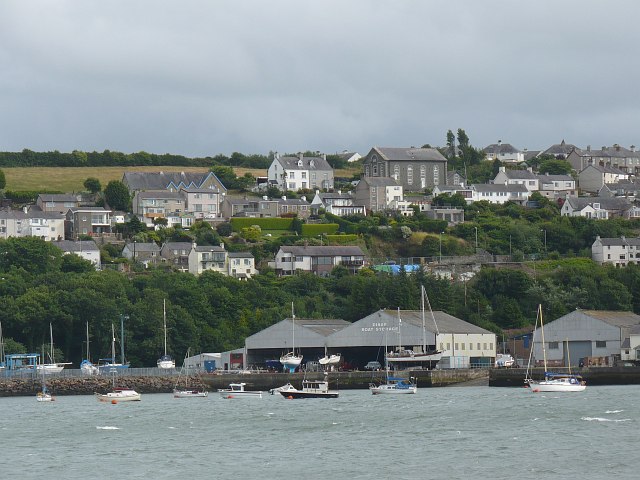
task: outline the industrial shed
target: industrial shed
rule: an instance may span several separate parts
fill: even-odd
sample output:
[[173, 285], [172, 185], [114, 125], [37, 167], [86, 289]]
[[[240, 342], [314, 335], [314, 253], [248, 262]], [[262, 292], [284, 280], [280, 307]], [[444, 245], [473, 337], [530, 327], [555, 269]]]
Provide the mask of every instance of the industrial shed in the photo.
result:
[[[589, 357], [616, 357], [620, 355], [622, 345], [625, 339], [629, 338], [631, 328], [640, 324], [640, 316], [632, 312], [584, 310], [578, 309], [574, 311], [548, 323], [544, 322], [544, 335], [547, 364], [562, 366], [574, 365], [578, 365], [581, 359]], [[542, 337], [541, 330], [539, 326], [534, 332], [533, 354], [537, 364], [543, 362]]]
[[439, 368], [463, 368], [492, 365], [495, 358], [496, 337], [493, 333], [441, 311], [433, 311], [433, 318], [430, 313], [425, 313], [423, 326], [423, 312], [412, 310], [379, 310], [353, 323], [337, 319], [294, 319], [288, 318], [245, 339], [249, 365], [264, 367], [266, 360], [276, 360], [284, 353], [290, 351], [295, 338], [295, 349], [304, 356], [303, 363], [317, 360], [327, 354], [341, 354], [345, 369], [362, 369], [370, 361], [376, 360], [384, 365], [385, 349], [393, 350], [400, 346], [422, 353], [424, 342], [428, 350], [437, 349], [444, 353]]

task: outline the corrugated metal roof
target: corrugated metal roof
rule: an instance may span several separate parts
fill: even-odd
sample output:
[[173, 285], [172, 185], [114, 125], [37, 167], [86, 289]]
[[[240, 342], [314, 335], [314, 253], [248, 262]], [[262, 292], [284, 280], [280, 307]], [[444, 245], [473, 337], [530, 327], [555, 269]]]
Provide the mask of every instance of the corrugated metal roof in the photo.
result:
[[[433, 316], [437, 325], [437, 330], [442, 333], [467, 334], [465, 333], [473, 334], [477, 333], [484, 334], [491, 334], [492, 332], [441, 311], [433, 311]], [[384, 310], [384, 313], [391, 316], [399, 316], [403, 323], [409, 323], [415, 326], [422, 328], [422, 311], [416, 310]], [[436, 328], [433, 322], [430, 312], [425, 312], [425, 329], [436, 334]]]
[[588, 310], [577, 310], [585, 315], [604, 322], [610, 325], [620, 327], [628, 327], [640, 324], [640, 316], [630, 311], [610, 311]]

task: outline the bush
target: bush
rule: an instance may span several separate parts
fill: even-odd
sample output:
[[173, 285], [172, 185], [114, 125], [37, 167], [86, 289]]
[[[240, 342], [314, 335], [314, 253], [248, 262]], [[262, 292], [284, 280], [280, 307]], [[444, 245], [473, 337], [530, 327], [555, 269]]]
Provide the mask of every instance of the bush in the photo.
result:
[[293, 219], [281, 218], [246, 218], [231, 218], [230, 222], [234, 232], [239, 232], [244, 228], [250, 227], [253, 225], [258, 225], [263, 230], [291, 230], [293, 221]]

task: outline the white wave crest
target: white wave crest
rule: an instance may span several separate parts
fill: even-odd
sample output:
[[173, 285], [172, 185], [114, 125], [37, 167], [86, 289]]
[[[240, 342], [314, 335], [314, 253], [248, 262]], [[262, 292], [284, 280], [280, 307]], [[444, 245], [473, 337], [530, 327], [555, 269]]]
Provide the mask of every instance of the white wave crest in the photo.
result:
[[120, 428], [119, 427], [111, 426], [96, 426], [96, 429], [101, 430], [120, 430]]
[[630, 419], [613, 419], [598, 417], [583, 417], [580, 419], [587, 421], [609, 422], [619, 423], [620, 422], [626, 422], [632, 420]]
[[614, 414], [623, 412], [625, 410], [608, 410], [604, 412], [606, 413], [604, 414]]

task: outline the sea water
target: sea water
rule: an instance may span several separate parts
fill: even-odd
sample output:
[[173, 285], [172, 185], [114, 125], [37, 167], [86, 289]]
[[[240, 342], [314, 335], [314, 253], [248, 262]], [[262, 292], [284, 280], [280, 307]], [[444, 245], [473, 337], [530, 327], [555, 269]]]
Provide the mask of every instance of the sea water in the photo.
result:
[[208, 398], [175, 399], [169, 394], [142, 395], [142, 401], [115, 404], [101, 403], [91, 396], [63, 396], [51, 403], [38, 403], [34, 397], [0, 398], [0, 479], [190, 479], [195, 478], [292, 479], [520, 479], [640, 479], [640, 466], [637, 440], [640, 423], [640, 386], [588, 387], [584, 393], [532, 394], [528, 389], [479, 387], [419, 389], [417, 395], [375, 396], [364, 390], [342, 391], [338, 399], [288, 400], [279, 395], [250, 398], [223, 399], [213, 392]]

